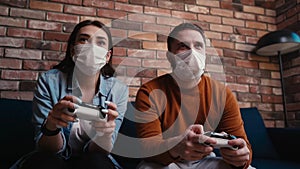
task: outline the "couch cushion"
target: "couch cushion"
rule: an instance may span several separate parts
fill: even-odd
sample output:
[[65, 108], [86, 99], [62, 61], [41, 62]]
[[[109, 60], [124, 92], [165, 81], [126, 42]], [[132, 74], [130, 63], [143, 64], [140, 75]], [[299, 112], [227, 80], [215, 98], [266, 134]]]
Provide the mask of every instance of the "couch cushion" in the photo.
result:
[[257, 108], [253, 107], [254, 108], [241, 108], [241, 113], [244, 123], [244, 127], [249, 140], [252, 146], [253, 154], [253, 158], [264, 158], [269, 159], [267, 158], [274, 159], [278, 159], [278, 155], [269, 137], [262, 118]]
[[0, 115], [1, 122], [0, 127], [2, 131], [1, 137], [3, 137], [0, 142], [1, 147], [0, 156], [1, 160], [5, 161], [1, 165], [7, 168], [23, 155], [33, 150], [34, 146], [33, 136], [34, 138], [33, 127], [31, 122], [32, 110], [32, 102], [28, 101], [8, 99], [0, 99], [0, 108], [1, 106]]

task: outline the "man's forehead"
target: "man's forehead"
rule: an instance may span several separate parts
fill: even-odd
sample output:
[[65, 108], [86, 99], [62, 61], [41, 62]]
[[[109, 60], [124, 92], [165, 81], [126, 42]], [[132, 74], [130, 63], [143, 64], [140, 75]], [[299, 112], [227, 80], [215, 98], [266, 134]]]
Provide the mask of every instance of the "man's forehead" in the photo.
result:
[[204, 42], [204, 40], [200, 32], [199, 32], [195, 30], [192, 30], [188, 29], [186, 30], [182, 30], [177, 33], [173, 38], [176, 40], [174, 41], [182, 42], [189, 41], [200, 42]]

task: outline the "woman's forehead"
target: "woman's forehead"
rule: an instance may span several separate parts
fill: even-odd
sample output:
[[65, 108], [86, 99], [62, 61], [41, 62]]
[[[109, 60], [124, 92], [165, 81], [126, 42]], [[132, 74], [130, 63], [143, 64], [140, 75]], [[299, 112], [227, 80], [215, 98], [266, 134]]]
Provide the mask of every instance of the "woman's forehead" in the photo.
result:
[[107, 37], [107, 35], [105, 31], [98, 27], [93, 25], [87, 25], [89, 26], [85, 26], [80, 29], [78, 33], [78, 35], [82, 34], [89, 35], [91, 37], [96, 36]]

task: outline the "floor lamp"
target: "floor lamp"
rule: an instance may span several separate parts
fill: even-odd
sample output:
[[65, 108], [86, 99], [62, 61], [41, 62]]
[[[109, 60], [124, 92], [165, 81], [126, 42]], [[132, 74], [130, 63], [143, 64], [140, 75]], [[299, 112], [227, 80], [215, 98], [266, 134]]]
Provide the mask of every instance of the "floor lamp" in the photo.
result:
[[282, 59], [281, 55], [283, 55], [300, 49], [300, 39], [299, 35], [291, 31], [287, 30], [279, 30], [272, 32], [268, 33], [261, 37], [257, 43], [256, 52], [256, 54], [263, 56], [277, 56], [279, 60], [280, 72], [281, 85], [282, 91], [282, 95], [284, 115], [284, 122], [286, 127], [288, 127], [287, 119], [286, 100], [286, 96], [284, 83], [283, 78], [283, 72]]

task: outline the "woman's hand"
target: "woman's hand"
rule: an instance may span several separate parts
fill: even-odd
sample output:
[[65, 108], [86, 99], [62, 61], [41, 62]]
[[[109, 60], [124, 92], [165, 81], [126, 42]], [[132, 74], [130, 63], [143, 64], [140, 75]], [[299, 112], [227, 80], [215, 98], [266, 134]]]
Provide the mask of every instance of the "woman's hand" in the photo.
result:
[[58, 102], [58, 103], [54, 105], [53, 109], [49, 112], [45, 126], [48, 130], [53, 130], [53, 131], [60, 127], [66, 127], [68, 126], [68, 122], [72, 122], [76, 121], [76, 117], [74, 115], [67, 113], [67, 109], [70, 108], [70, 109], [74, 109], [78, 108], [78, 105], [75, 104], [80, 102], [80, 101], [77, 97], [69, 95], [68, 95], [64, 97]]
[[93, 121], [91, 124], [98, 134], [92, 139], [95, 144], [91, 144], [90, 146], [90, 150], [93, 151], [105, 150], [106, 152], [110, 152], [113, 146], [112, 143], [111, 138], [112, 140], [112, 135], [115, 130], [116, 125], [115, 120], [118, 116], [117, 108], [116, 104], [112, 102], [106, 101], [105, 103], [107, 104], [108, 108], [107, 110], [102, 111], [102, 112], [107, 114], [106, 120]]

